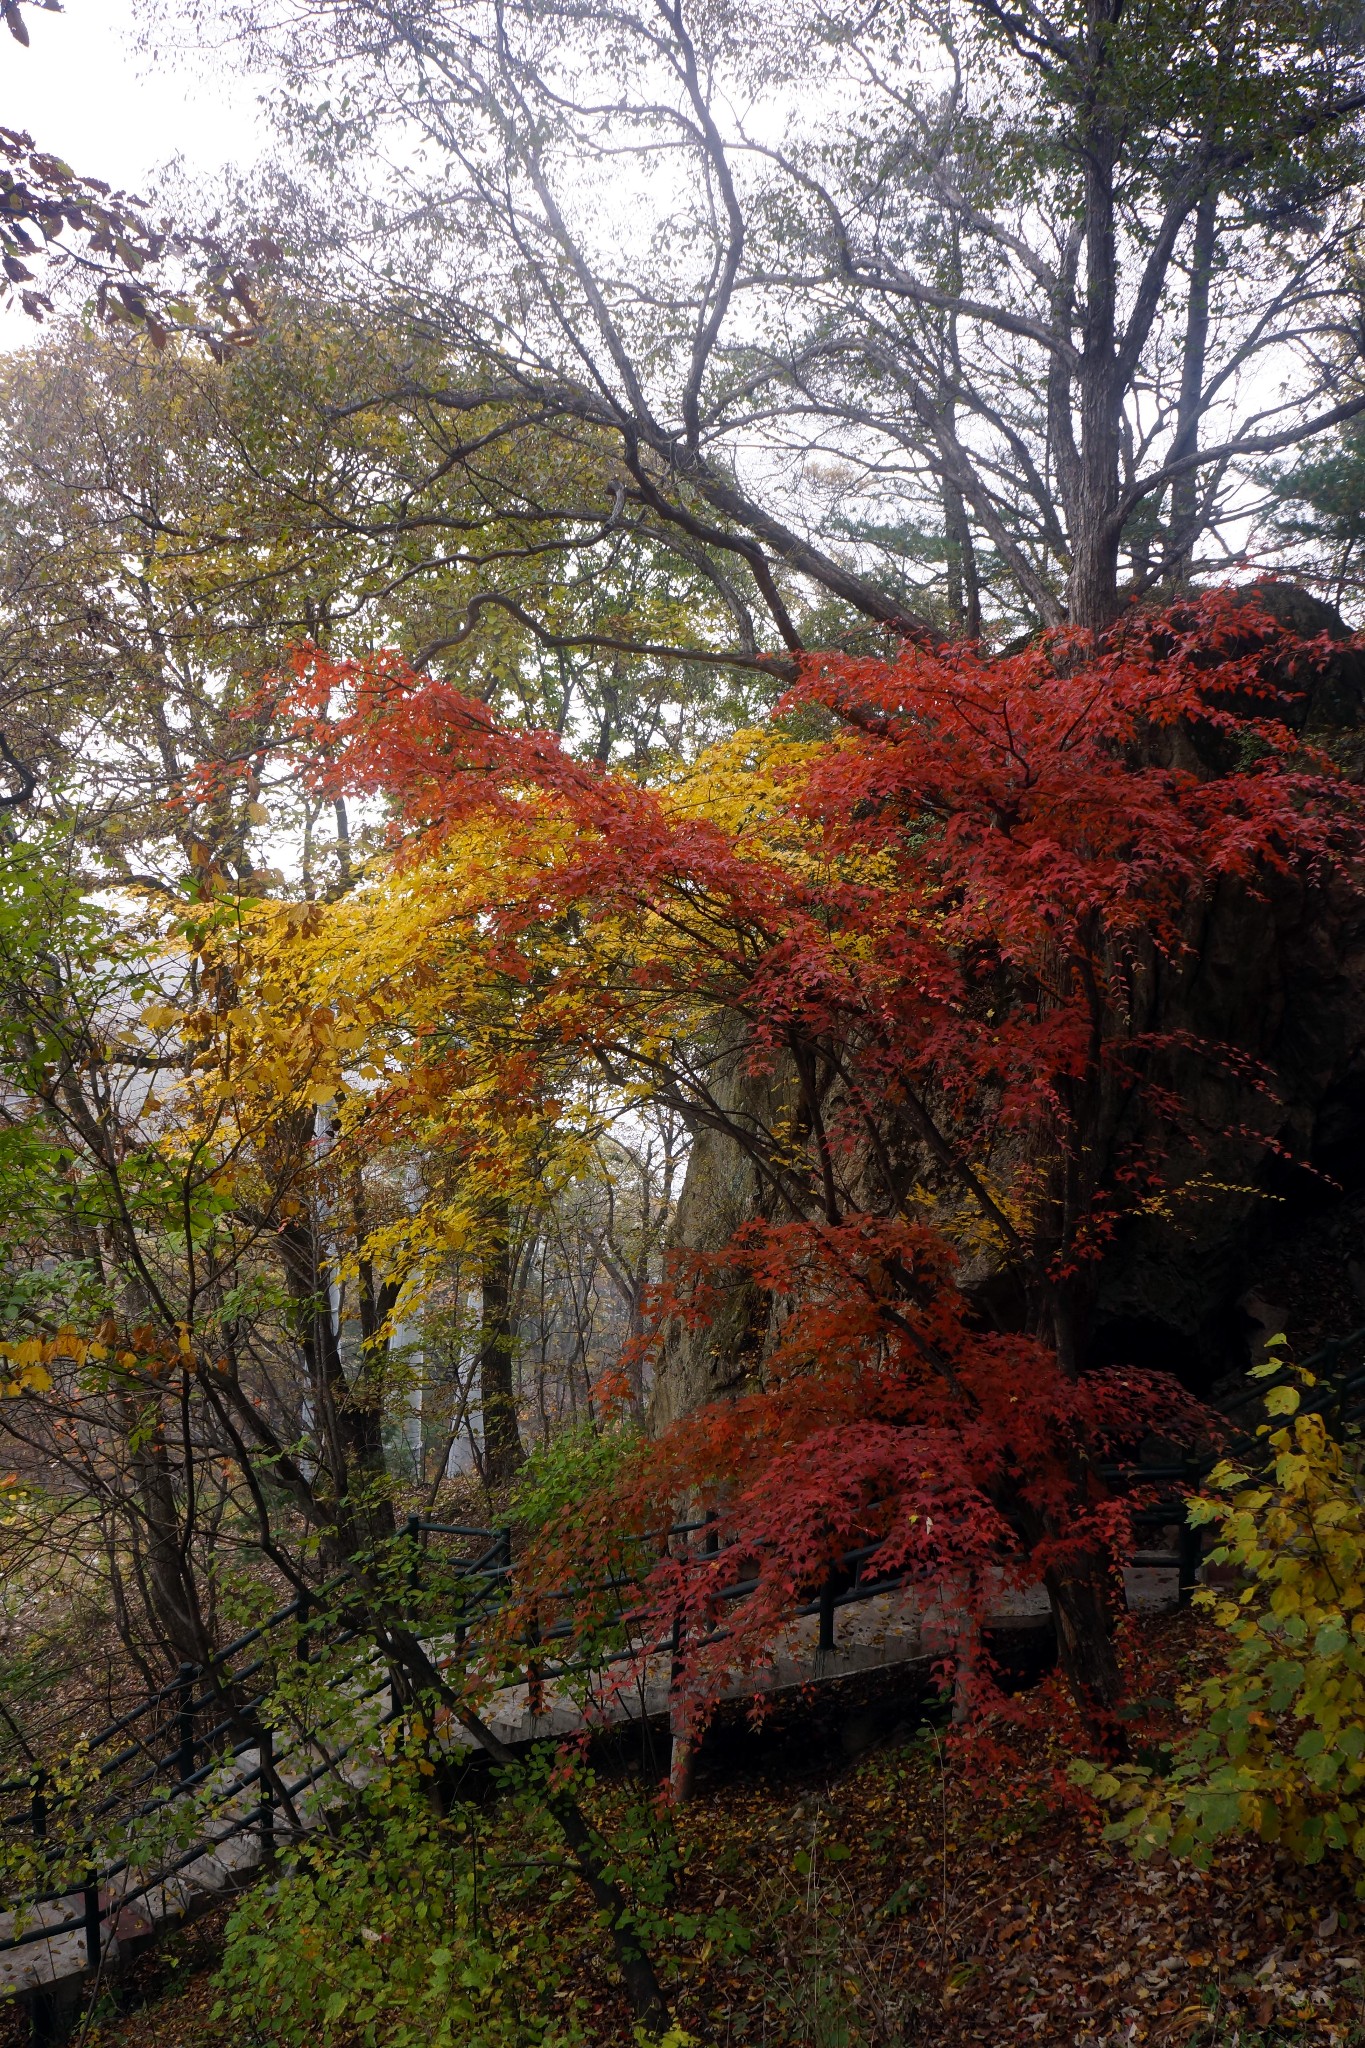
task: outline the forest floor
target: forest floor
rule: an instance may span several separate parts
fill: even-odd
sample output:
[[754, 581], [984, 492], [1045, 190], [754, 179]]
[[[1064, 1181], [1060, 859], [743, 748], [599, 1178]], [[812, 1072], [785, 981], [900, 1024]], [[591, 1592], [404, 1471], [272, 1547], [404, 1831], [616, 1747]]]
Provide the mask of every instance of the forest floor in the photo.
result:
[[[1007, 1763], [998, 1752], [974, 1758], [921, 1720], [918, 1703], [889, 1681], [781, 1704], [757, 1734], [735, 1724], [710, 1737], [695, 1796], [680, 1819], [688, 1857], [676, 1905], [677, 1938], [664, 1962], [677, 2019], [707, 2048], [1064, 2048], [1083, 2043], [1110, 2048], [1309, 2048], [1309, 2044], [1365, 2044], [1365, 1910], [1340, 1868], [1300, 1869], [1260, 1843], [1229, 1849], [1205, 1872], [1165, 1860], [1141, 1866], [1105, 1845], [1099, 1819], [1056, 1795], [1063, 1746], [1035, 1731], [1044, 1716], [1031, 1710]], [[88, 2016], [80, 2048], [219, 2048], [226, 2038], [213, 1981], [228, 1911], [222, 1908], [141, 1960]], [[1188, 1613], [1143, 1623], [1138, 1651], [1158, 1733], [1171, 1690], [1209, 1655], [1206, 1628]], [[566, 1942], [583, 1956], [582, 1974], [566, 1993], [593, 2048], [626, 2048], [632, 2029], [602, 1970], [597, 1942], [565, 1923]], [[704, 1925], [728, 1907], [750, 1933], [747, 1952], [706, 1940]], [[17, 2012], [0, 2024], [1, 2048], [24, 2039]], [[1031, 1697], [1043, 1709], [1050, 1685]]]

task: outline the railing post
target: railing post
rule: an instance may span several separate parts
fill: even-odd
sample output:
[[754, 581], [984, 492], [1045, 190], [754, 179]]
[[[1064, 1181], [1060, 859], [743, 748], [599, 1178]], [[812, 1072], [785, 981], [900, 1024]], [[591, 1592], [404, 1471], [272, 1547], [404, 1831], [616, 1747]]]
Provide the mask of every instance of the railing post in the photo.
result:
[[94, 1872], [88, 1873], [83, 1889], [84, 1923], [88, 1968], [93, 1973], [98, 1973], [101, 1961], [101, 1919], [98, 1883]]
[[273, 1858], [275, 1849], [275, 1794], [273, 1780], [274, 1754], [274, 1730], [262, 1724], [258, 1737], [258, 1755], [261, 1796], [258, 1809], [261, 1840], [261, 1861], [266, 1863]]
[[[527, 1657], [528, 1708], [533, 1719], [539, 1718], [545, 1712], [544, 1682], [540, 1663], [532, 1656]], [[528, 1648], [533, 1651], [540, 1643], [541, 1635], [537, 1608], [533, 1606], [528, 1622], [527, 1633]]]
[[835, 1609], [836, 1582], [834, 1573], [830, 1570], [821, 1588], [818, 1615], [818, 1653], [822, 1657], [832, 1654], [835, 1648]]
[[673, 1805], [685, 1804], [691, 1797], [695, 1768], [695, 1743], [688, 1732], [685, 1709], [677, 1689], [682, 1669], [683, 1636], [682, 1613], [679, 1607], [675, 1609], [670, 1638], [669, 1729], [670, 1734], [669, 1797]]
[[194, 1714], [193, 1703], [194, 1687], [199, 1674], [197, 1665], [182, 1662], [177, 1682], [179, 1701], [177, 1717], [178, 1723], [178, 1744], [175, 1758], [178, 1780], [183, 1785], [193, 1776], [195, 1764]]
[[420, 1547], [420, 1518], [415, 1514], [409, 1514], [406, 1519], [405, 1531], [408, 1559], [407, 1584], [409, 1591], [416, 1592], [419, 1584], [421, 1552]]
[[1187, 1519], [1180, 1527], [1178, 1541], [1178, 1600], [1181, 1607], [1190, 1607], [1197, 1585], [1197, 1575], [1202, 1562], [1203, 1546], [1202, 1530], [1189, 1524]]

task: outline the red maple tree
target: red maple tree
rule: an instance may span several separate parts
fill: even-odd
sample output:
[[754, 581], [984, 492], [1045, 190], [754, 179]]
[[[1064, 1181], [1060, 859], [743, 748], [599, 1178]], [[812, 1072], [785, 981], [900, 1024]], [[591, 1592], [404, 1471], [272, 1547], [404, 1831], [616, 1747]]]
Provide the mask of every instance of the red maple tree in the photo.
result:
[[[481, 704], [387, 656], [352, 665], [299, 653], [293, 703], [305, 733], [323, 701], [348, 707], [327, 729], [327, 775], [389, 797], [401, 833], [421, 847], [483, 810], [522, 841], [535, 878], [519, 899], [484, 906], [490, 960], [523, 982], [528, 1045], [540, 1010], [547, 1035], [623, 1079], [647, 1081], [744, 1151], [754, 1171], [754, 1212], [724, 1247], [677, 1270], [659, 1305], [663, 1330], [745, 1290], [749, 1391], [682, 1418], [540, 1558], [541, 1586], [566, 1573], [601, 1584], [653, 1531], [655, 1562], [641, 1611], [679, 1627], [678, 1690], [703, 1713], [737, 1661], [761, 1655], [845, 1550], [979, 1615], [1003, 1574], [1047, 1585], [1064, 1673], [1094, 1741], [1114, 1744], [1122, 1684], [1110, 1626], [1116, 1561], [1129, 1537], [1127, 1500], [1104, 1483], [1103, 1462], [1149, 1433], [1198, 1432], [1205, 1418], [1167, 1376], [1087, 1364], [1098, 1281], [1129, 1216], [1169, 1204], [1198, 1178], [1201, 1151], [1190, 1077], [1217, 1063], [1263, 1101], [1262, 1144], [1274, 1129], [1273, 1084], [1234, 1047], [1171, 1030], [1159, 989], [1191, 968], [1191, 934], [1215, 891], [1267, 892], [1286, 874], [1312, 885], [1346, 874], [1360, 851], [1360, 804], [1351, 782], [1296, 731], [1305, 693], [1341, 645], [1292, 638], [1242, 594], [1220, 592], [1157, 617], [1135, 615], [1102, 639], [1062, 631], [1009, 658], [908, 646], [893, 659], [811, 656], [775, 715], [825, 731], [761, 831], [732, 829], [622, 775], [571, 759], [551, 736], [504, 730]], [[656, 1539], [684, 1500], [714, 1517], [705, 1554], [680, 1560]], [[668, 934], [627, 957], [593, 942], [608, 927]], [[569, 827], [536, 865], [547, 816]], [[751, 1597], [725, 1604], [726, 1588], [752, 1581]], [[698, 1041], [698, 1011], [720, 1023]]]

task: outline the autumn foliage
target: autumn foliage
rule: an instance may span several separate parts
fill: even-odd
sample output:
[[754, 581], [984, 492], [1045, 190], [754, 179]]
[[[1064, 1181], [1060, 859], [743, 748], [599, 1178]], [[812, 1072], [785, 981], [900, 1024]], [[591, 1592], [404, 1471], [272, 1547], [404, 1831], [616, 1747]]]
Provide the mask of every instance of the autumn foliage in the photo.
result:
[[[1192, 972], [1198, 916], [1214, 901], [1347, 875], [1360, 847], [1357, 791], [1299, 729], [1312, 683], [1339, 648], [1288, 638], [1267, 616], [1227, 592], [1159, 617], [1134, 617], [1101, 641], [1064, 631], [1008, 658], [907, 646], [893, 659], [811, 656], [770, 722], [660, 789], [571, 758], [550, 736], [502, 729], [481, 704], [387, 656], [349, 665], [301, 652], [291, 702], [318, 776], [389, 799], [401, 871], [462, 847], [464, 943], [510, 1005], [499, 1079], [512, 1123], [544, 1060], [674, 1100], [747, 1153], [756, 1188], [752, 1216], [721, 1251], [679, 1264], [657, 1307], [661, 1342], [745, 1290], [747, 1391], [682, 1419], [542, 1562], [546, 1575], [619, 1563], [686, 1502], [713, 1515], [714, 1553], [658, 1557], [650, 1583], [656, 1619], [678, 1623], [680, 1690], [704, 1708], [737, 1658], [758, 1657], [843, 1550], [873, 1546], [871, 1566], [978, 1615], [1001, 1576], [1047, 1582], [1069, 1681], [1096, 1731], [1110, 1721], [1120, 1688], [1107, 1622], [1114, 1558], [1127, 1538], [1127, 1502], [1105, 1486], [1100, 1464], [1158, 1427], [1166, 1437], [1203, 1428], [1199, 1409], [1163, 1374], [1088, 1367], [1087, 1343], [1100, 1272], [1130, 1218], [1198, 1200], [1204, 1132], [1191, 1108], [1192, 1076], [1217, 1067], [1262, 1114], [1245, 1133], [1254, 1150], [1274, 1142], [1274, 1081], [1238, 1049], [1173, 1029], [1160, 992]], [[722, 1608], [725, 1586], [753, 1580], [755, 1597]]]

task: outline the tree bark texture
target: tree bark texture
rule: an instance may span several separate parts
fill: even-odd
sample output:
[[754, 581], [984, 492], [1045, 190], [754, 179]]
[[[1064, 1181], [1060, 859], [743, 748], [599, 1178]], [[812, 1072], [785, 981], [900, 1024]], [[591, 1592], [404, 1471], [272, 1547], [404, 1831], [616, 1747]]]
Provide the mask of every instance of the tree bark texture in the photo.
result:
[[[1210, 321], [1211, 284], [1216, 246], [1218, 193], [1210, 190], [1201, 200], [1195, 212], [1177, 428], [1170, 459], [1177, 462], [1197, 452]], [[1171, 582], [1177, 585], [1189, 579], [1199, 527], [1200, 479], [1194, 467], [1176, 478], [1172, 486], [1169, 551]]]
[[311, 1217], [288, 1220], [279, 1233], [288, 1290], [294, 1309], [296, 1338], [304, 1359], [321, 1459], [331, 1483], [338, 1540], [343, 1556], [393, 1533], [393, 1509], [385, 1489], [386, 1474], [379, 1403], [364, 1398], [367, 1389], [353, 1390], [346, 1377], [332, 1311], [326, 1264]]
[[504, 1204], [494, 1218], [494, 1241], [484, 1264], [481, 1286], [481, 1323], [478, 1360], [482, 1414], [484, 1478], [493, 1488], [509, 1482], [522, 1463], [525, 1455], [519, 1432], [514, 1379], [513, 1256], [510, 1213]]
[[1117, 576], [1120, 529], [1117, 518], [1122, 390], [1116, 357], [1117, 277], [1114, 183], [1119, 148], [1111, 111], [1106, 105], [1109, 39], [1119, 11], [1113, 0], [1089, 0], [1081, 119], [1086, 267], [1080, 374], [1080, 454], [1077, 501], [1072, 512], [1071, 618], [1075, 624], [1096, 631], [1110, 624], [1117, 610]]
[[1110, 1607], [1102, 1564], [1098, 1561], [1089, 1571], [1049, 1572], [1044, 1576], [1056, 1633], [1058, 1658], [1088, 1735], [1102, 1755], [1120, 1760], [1127, 1752], [1126, 1734], [1117, 1713], [1124, 1699], [1123, 1680], [1115, 1648]]

